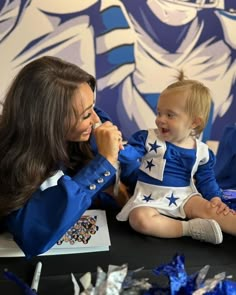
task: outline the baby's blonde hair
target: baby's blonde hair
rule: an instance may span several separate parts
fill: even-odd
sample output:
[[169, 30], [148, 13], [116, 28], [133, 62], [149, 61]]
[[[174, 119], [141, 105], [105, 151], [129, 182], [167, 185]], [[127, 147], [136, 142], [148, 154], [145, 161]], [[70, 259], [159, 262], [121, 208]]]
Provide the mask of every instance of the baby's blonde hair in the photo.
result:
[[187, 113], [190, 117], [192, 119], [196, 118], [200, 118], [200, 125], [195, 128], [195, 134], [198, 135], [202, 132], [206, 125], [208, 121], [211, 108], [211, 101], [212, 103], [211, 94], [209, 88], [202, 83], [196, 80], [185, 79], [183, 71], [179, 71], [178, 80], [177, 82], [171, 84], [163, 91], [161, 95], [172, 92], [185, 92], [187, 95], [187, 99], [185, 108]]

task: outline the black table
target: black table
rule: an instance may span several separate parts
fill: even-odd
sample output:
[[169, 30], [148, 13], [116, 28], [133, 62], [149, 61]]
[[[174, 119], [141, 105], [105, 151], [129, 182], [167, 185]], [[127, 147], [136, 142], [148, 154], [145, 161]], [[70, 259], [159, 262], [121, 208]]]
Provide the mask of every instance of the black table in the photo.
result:
[[208, 275], [211, 277], [221, 272], [226, 272], [227, 275], [233, 275], [233, 280], [236, 280], [236, 257], [235, 253], [236, 245], [236, 238], [228, 235], [224, 235], [224, 242], [219, 245], [214, 245], [197, 241], [187, 237], [176, 239], [162, 239], [150, 237], [137, 233], [132, 230], [127, 222], [118, 222], [115, 218], [116, 212], [107, 212], [108, 223], [111, 241], [110, 251], [90, 253], [52, 256], [44, 256], [36, 257], [30, 260], [23, 258], [0, 258], [0, 295], [10, 294], [14, 295], [22, 294], [21, 290], [13, 283], [3, 278], [3, 270], [6, 268], [16, 274], [30, 285], [32, 280], [35, 266], [38, 261], [41, 261], [43, 265], [40, 283], [38, 291], [40, 295], [54, 294], [61, 295], [68, 295], [73, 294], [73, 285], [71, 281], [71, 273], [73, 273], [78, 280], [85, 272], [91, 272], [95, 275], [98, 266], [102, 267], [105, 272], [109, 264], [116, 265], [128, 264], [128, 269], [133, 270], [144, 266], [144, 270], [137, 275], [143, 277], [149, 277], [151, 282], [161, 282], [166, 283], [165, 278], [157, 277], [152, 273], [153, 268], [162, 264], [169, 263], [175, 254], [180, 254], [185, 256], [185, 264], [187, 273], [190, 274], [200, 270], [204, 265], [210, 265], [210, 269]]

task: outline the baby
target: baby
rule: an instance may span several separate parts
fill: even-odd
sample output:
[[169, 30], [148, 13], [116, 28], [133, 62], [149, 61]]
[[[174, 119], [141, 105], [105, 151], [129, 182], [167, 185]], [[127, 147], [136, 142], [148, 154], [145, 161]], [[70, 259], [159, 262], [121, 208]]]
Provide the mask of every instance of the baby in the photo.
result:
[[200, 82], [193, 80], [185, 80], [181, 71], [178, 82], [172, 84], [163, 91], [158, 100], [156, 122], [157, 129], [142, 130], [135, 133], [128, 142], [135, 150], [141, 159], [141, 163], [138, 174], [138, 178], [133, 195], [117, 216], [118, 221], [128, 221], [133, 229], [144, 234], [165, 238], [177, 238], [183, 236], [189, 236], [195, 239], [219, 245], [223, 239], [222, 231], [236, 236], [236, 217], [235, 212], [226, 206], [221, 200], [222, 192], [216, 181], [213, 169], [216, 158], [207, 145], [198, 139], [208, 120], [211, 107], [211, 97], [209, 89]]

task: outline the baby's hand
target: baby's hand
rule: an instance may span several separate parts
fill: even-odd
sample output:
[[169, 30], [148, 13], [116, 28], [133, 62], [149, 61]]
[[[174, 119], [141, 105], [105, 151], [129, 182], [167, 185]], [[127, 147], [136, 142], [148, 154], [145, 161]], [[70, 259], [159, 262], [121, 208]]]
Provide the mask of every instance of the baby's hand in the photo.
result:
[[224, 215], [228, 215], [230, 212], [234, 214], [236, 214], [236, 212], [232, 209], [227, 206], [220, 198], [221, 197], [213, 197], [210, 201], [212, 207], [215, 208], [217, 207], [216, 213], [219, 214], [223, 213]]

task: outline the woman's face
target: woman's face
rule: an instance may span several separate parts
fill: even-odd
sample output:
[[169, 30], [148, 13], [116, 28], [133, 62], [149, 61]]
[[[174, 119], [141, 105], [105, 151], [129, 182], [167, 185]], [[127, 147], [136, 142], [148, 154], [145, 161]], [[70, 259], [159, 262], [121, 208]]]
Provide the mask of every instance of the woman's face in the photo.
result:
[[101, 122], [94, 110], [94, 95], [90, 87], [87, 83], [83, 83], [76, 92], [72, 100], [73, 107], [78, 116], [73, 116], [71, 124], [71, 129], [68, 134], [67, 139], [68, 141], [79, 142], [88, 141], [91, 134], [93, 125], [98, 122]]

